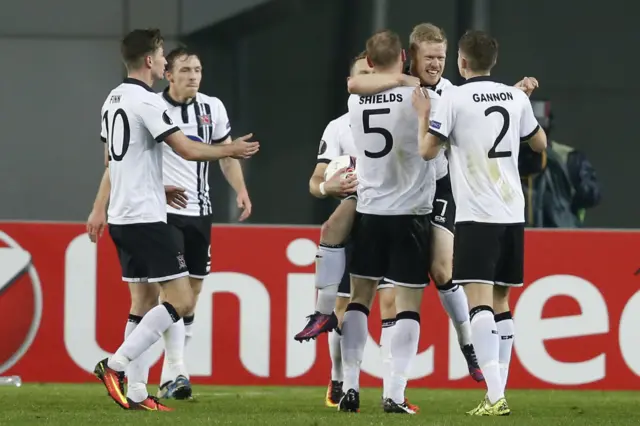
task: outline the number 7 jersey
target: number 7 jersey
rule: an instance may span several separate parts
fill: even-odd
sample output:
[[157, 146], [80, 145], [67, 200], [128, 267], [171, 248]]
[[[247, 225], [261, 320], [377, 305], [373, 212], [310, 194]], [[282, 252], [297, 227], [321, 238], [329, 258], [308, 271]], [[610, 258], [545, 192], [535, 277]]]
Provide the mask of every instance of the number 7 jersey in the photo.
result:
[[163, 153], [161, 144], [167, 136], [180, 130], [169, 117], [165, 103], [146, 83], [128, 77], [123, 83], [110, 92], [102, 108], [101, 140], [107, 144], [111, 185], [110, 199], [108, 211], [108, 223], [120, 225], [143, 223], [166, 222], [166, 198], [163, 182]]
[[[435, 161], [426, 162], [420, 157], [418, 147], [418, 116], [412, 105], [412, 94], [414, 89], [410, 87], [399, 87], [369, 96], [351, 95], [348, 102], [350, 124], [356, 150], [356, 167], [359, 185], [357, 211], [362, 213], [387, 216], [398, 215], [422, 215], [431, 213], [435, 187]], [[435, 106], [438, 96], [434, 91], [428, 91]]]
[[429, 132], [444, 141], [450, 140], [449, 163], [453, 193], [456, 205], [456, 223], [463, 222], [500, 223], [507, 224], [524, 223], [525, 203], [518, 168], [518, 159], [520, 143], [532, 137], [539, 128], [527, 95], [520, 89], [491, 81], [489, 77], [474, 77], [459, 86], [447, 88], [443, 93], [436, 112], [431, 117]]

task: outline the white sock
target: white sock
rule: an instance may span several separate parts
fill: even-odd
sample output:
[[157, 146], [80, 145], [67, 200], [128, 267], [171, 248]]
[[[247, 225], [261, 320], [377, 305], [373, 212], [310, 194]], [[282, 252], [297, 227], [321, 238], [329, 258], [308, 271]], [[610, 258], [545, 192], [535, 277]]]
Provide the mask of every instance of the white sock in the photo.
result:
[[400, 313], [397, 317], [391, 341], [391, 370], [390, 385], [388, 391], [388, 397], [398, 404], [404, 403], [406, 387], [411, 364], [417, 353], [420, 334], [420, 318], [418, 313], [405, 311]]
[[500, 340], [499, 343], [499, 366], [504, 389], [506, 389], [513, 344], [514, 344], [515, 330], [514, 322], [510, 311], [498, 314], [494, 317], [499, 335]]
[[330, 355], [332, 363], [331, 376], [331, 380], [341, 382], [343, 381], [343, 377], [342, 354], [341, 347], [342, 335], [337, 331], [331, 331], [328, 336], [329, 348]]
[[461, 347], [471, 344], [471, 327], [470, 323], [468, 301], [465, 293], [459, 285], [454, 285], [449, 282], [443, 289], [438, 288], [438, 292], [442, 305], [449, 316], [457, 333], [459, 343]]
[[359, 382], [360, 368], [368, 335], [368, 329], [367, 324], [369, 311], [365, 306], [354, 303], [350, 303], [344, 316], [342, 326], [342, 347], [343, 369], [344, 379], [343, 388], [345, 392], [352, 389], [359, 392]]
[[160, 339], [163, 333], [176, 321], [180, 319], [175, 310], [170, 304], [166, 302], [155, 307], [144, 316], [139, 325], [135, 328], [118, 349], [115, 354], [110, 357], [108, 361], [108, 367], [118, 371], [125, 371], [130, 362], [138, 357]]
[[164, 344], [165, 348], [163, 366], [161, 376], [160, 385], [174, 381], [180, 374], [188, 378], [188, 374], [184, 365], [185, 333], [185, 329], [184, 320], [180, 321], [173, 323], [163, 335]]
[[189, 316], [185, 316], [183, 319], [185, 327], [185, 351], [193, 335], [193, 324], [195, 315], [193, 314]]
[[480, 368], [484, 376], [487, 387], [487, 396], [492, 405], [504, 396], [504, 389], [500, 373], [499, 362], [499, 337], [494, 317], [493, 310], [489, 307], [477, 307], [472, 309], [471, 321], [472, 333], [472, 340]]
[[318, 295], [316, 305], [316, 311], [328, 315], [332, 313], [334, 309], [338, 290], [338, 286], [342, 279], [346, 265], [346, 258], [344, 246], [328, 246], [321, 243], [316, 256], [316, 265], [315, 284], [318, 291]]
[[[148, 367], [145, 374], [144, 363], [139, 362], [137, 361], [145, 356], [141, 356], [136, 360], [132, 361], [126, 368], [127, 384], [127, 397], [137, 403], [144, 401], [148, 395], [146, 386], [148, 375]], [[137, 315], [129, 314], [128, 320], [125, 328], [125, 332], [124, 336], [125, 340], [135, 329], [141, 321], [142, 317]]]
[[396, 320], [395, 318], [391, 319], [383, 319], [380, 340], [380, 348], [382, 361], [383, 377], [383, 398], [388, 398], [388, 388], [390, 384], [391, 372], [391, 340], [393, 335], [394, 327]]

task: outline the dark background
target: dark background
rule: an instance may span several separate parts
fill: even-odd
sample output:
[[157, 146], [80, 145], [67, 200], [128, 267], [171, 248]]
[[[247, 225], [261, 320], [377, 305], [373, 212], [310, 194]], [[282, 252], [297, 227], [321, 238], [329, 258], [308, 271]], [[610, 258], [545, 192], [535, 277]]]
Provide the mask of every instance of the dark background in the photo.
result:
[[[636, 228], [640, 211], [635, 161], [640, 153], [634, 122], [639, 83], [633, 76], [638, 61], [634, 50], [640, 40], [628, 2], [611, 0], [606, 4], [572, 1], [448, 0], [391, 0], [382, 16], [375, 13], [379, 4], [372, 0], [233, 0], [113, 0], [23, 0], [4, 6], [0, 22], [0, 47], [5, 71], [0, 84], [0, 125], [4, 134], [0, 159], [1, 219], [84, 221], [88, 215], [102, 171], [102, 145], [98, 139], [100, 107], [108, 91], [118, 84], [124, 72], [118, 58], [118, 40], [132, 27], [159, 26], [167, 37], [167, 50], [183, 41], [200, 52], [205, 71], [202, 92], [221, 98], [230, 112], [235, 137], [250, 131], [262, 142], [261, 154], [244, 164], [254, 211], [251, 223], [318, 224], [329, 214], [333, 202], [315, 200], [308, 192], [308, 183], [322, 132], [329, 121], [346, 112], [346, 80], [350, 59], [363, 48], [366, 38], [381, 25], [397, 31], [406, 42], [414, 24], [430, 21], [444, 28], [449, 38], [448, 60], [445, 75], [455, 83], [459, 82], [456, 64], [458, 37], [471, 26], [489, 30], [500, 41], [500, 54], [494, 74], [500, 81], [513, 84], [524, 76], [537, 76], [541, 86], [533, 97], [552, 100], [556, 126], [551, 138], [583, 150], [594, 165], [603, 187], [603, 202], [587, 214], [586, 226], [604, 228]], [[233, 197], [215, 166], [211, 177], [216, 222], [236, 221]]]

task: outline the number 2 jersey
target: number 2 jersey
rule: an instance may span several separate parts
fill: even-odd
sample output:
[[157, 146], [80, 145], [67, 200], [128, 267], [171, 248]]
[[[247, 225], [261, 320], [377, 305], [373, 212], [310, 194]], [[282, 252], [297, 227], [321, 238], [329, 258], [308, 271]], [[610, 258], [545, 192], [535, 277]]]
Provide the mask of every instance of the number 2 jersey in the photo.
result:
[[456, 223], [471, 221], [485, 223], [524, 223], [525, 203], [518, 168], [519, 143], [532, 137], [539, 127], [527, 95], [520, 89], [491, 81], [489, 77], [477, 77], [466, 80], [461, 86], [447, 88], [443, 93], [436, 111], [431, 117], [429, 132], [444, 141], [450, 140], [449, 163], [453, 193], [456, 204]]
[[[431, 213], [435, 187], [435, 161], [423, 161], [419, 154], [418, 145], [418, 116], [412, 105], [412, 94], [414, 89], [410, 87], [399, 87], [368, 96], [351, 95], [348, 101], [349, 117], [357, 154], [356, 169], [359, 183], [357, 212], [376, 215], [425, 215]], [[429, 89], [429, 95], [432, 99], [432, 111], [436, 110], [438, 95]]]
[[109, 154], [109, 169], [111, 185], [110, 200], [108, 210], [108, 223], [120, 225], [143, 223], [166, 222], [166, 198], [163, 182], [163, 155], [161, 143], [168, 136], [180, 130], [168, 115], [165, 103], [148, 85], [138, 79], [126, 78], [124, 82], [110, 92], [102, 108], [101, 140], [106, 142]]

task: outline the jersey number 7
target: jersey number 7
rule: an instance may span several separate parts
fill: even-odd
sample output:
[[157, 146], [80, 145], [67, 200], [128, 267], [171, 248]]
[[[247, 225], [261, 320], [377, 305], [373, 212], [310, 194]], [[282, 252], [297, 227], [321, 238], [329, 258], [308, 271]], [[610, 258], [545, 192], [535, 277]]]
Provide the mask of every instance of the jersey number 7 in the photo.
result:
[[381, 158], [389, 154], [393, 147], [393, 137], [389, 130], [379, 127], [374, 127], [370, 125], [370, 120], [372, 115], [384, 115], [389, 114], [391, 110], [387, 108], [364, 110], [362, 115], [363, 125], [363, 130], [365, 134], [370, 134], [374, 133], [380, 135], [384, 138], [385, 144], [381, 151], [373, 152], [365, 150], [364, 152], [367, 157], [372, 158]]
[[[121, 107], [114, 114], [110, 126], [109, 119], [109, 110], [105, 111], [103, 118], [105, 128], [107, 133], [106, 138], [109, 150], [109, 161], [113, 160], [116, 161], [122, 161], [130, 145], [130, 126], [128, 118], [125, 112]], [[122, 144], [119, 150], [120, 154], [116, 153], [114, 143], [114, 135], [115, 123], [119, 116], [122, 121]]]
[[504, 107], [500, 106], [493, 106], [485, 110], [485, 116], [488, 116], [493, 113], [499, 113], [503, 118], [503, 126], [496, 139], [492, 147], [488, 153], [488, 158], [492, 159], [495, 158], [504, 158], [513, 156], [511, 151], [497, 151], [497, 147], [502, 140], [505, 136], [509, 128], [510, 124], [510, 117], [508, 111]]

